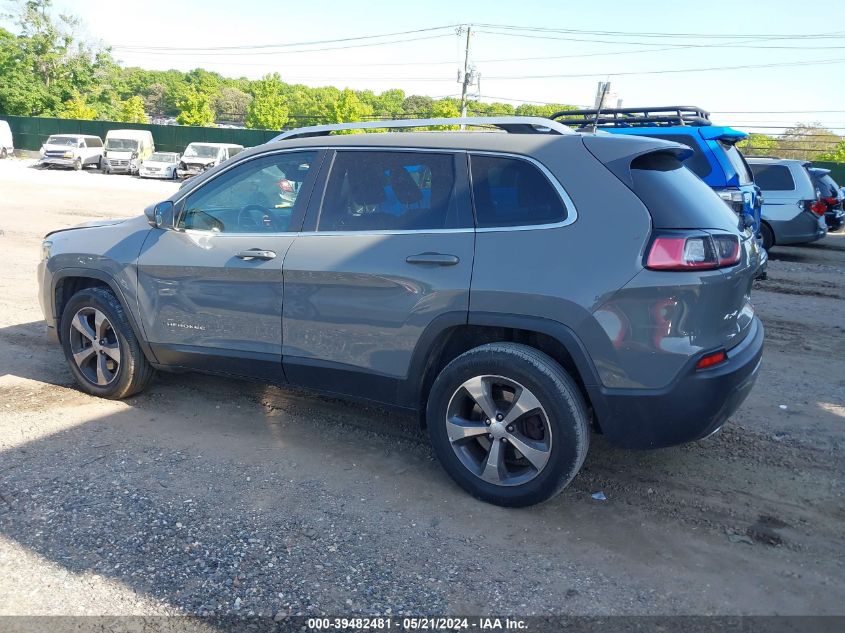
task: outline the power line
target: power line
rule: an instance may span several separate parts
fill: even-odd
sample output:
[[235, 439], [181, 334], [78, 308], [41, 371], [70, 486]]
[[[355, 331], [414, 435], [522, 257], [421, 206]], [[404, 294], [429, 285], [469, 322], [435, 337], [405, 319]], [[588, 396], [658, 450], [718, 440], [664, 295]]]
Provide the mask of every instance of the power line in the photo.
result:
[[727, 39], [741, 38], [782, 39], [824, 39], [845, 36], [845, 31], [840, 31], [824, 33], [794, 34], [758, 34], [698, 33], [683, 33], [619, 31], [572, 29], [511, 25], [477, 23], [476, 26], [484, 28], [493, 28], [509, 30], [593, 35], [613, 37], [617, 36], [652, 38], [680, 38]]
[[712, 71], [769, 68], [776, 67], [802, 66], [834, 64], [845, 62], [845, 58], [836, 58], [838, 59], [811, 60], [796, 62], [787, 62], [763, 64], [755, 64], [731, 66], [681, 69], [668, 69], [648, 71], [612, 72], [565, 74], [540, 75], [502, 76], [486, 76], [487, 79], [506, 79], [511, 80], [528, 79], [568, 78], [591, 77], [645, 75]]
[[446, 29], [453, 29], [459, 26], [458, 24], [449, 25], [372, 35], [290, 43], [282, 44], [260, 44], [202, 47], [162, 47], [135, 45], [114, 46], [113, 48], [123, 50], [150, 50], [173, 51], [206, 51], [260, 49], [297, 47], [375, 39], [428, 32]]

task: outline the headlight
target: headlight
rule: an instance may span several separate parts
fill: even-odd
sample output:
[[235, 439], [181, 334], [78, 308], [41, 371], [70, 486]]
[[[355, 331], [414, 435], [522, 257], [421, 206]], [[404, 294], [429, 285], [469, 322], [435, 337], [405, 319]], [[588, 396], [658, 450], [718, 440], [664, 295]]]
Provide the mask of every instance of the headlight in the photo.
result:
[[131, 155], [131, 159], [136, 159], [138, 158], [138, 154], [137, 152], [133, 152]]
[[41, 246], [41, 250], [42, 260], [47, 260], [51, 257], [51, 252], [52, 242], [48, 240], [44, 240]]
[[73, 158], [73, 152], [69, 151], [64, 152], [63, 157], [65, 158]]

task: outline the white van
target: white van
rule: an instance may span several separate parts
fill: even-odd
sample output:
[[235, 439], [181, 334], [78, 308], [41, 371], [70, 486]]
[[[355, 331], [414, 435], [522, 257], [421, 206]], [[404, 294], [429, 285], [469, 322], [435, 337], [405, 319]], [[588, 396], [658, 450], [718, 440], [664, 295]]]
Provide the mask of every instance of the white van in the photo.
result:
[[154, 144], [152, 134], [149, 130], [109, 130], [106, 135], [105, 146], [105, 159], [103, 169], [106, 173], [124, 172], [132, 174], [137, 174], [143, 161], [149, 158], [154, 152]]
[[40, 159], [37, 164], [42, 167], [55, 166], [71, 167], [78, 170], [90, 165], [101, 167], [104, 162], [103, 155], [103, 143], [100, 137], [80, 134], [56, 134], [49, 137], [40, 150]]
[[13, 153], [14, 149], [12, 135], [10, 127], [7, 121], [0, 120], [0, 159], [4, 159]]
[[177, 173], [179, 178], [187, 178], [198, 174], [234, 156], [245, 148], [241, 145], [222, 143], [191, 142], [186, 148], [179, 163]]

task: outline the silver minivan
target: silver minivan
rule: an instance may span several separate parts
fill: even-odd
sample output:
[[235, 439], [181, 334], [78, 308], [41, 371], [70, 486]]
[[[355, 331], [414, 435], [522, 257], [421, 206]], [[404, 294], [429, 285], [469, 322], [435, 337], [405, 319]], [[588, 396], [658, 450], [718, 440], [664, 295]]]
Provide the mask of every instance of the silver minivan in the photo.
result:
[[761, 233], [766, 251], [773, 246], [804, 243], [815, 241], [826, 235], [825, 206], [820, 200], [820, 193], [815, 186], [807, 169], [810, 163], [802, 160], [758, 157], [747, 158], [753, 173], [755, 182], [763, 192], [764, 201], [762, 209]]

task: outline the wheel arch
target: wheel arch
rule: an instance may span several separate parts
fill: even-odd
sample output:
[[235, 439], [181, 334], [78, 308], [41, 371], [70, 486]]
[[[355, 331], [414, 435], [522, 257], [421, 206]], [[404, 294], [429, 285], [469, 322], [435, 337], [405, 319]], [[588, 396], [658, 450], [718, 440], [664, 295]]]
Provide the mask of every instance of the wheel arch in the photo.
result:
[[399, 404], [418, 411], [421, 426], [425, 426], [425, 403], [434, 381], [441, 370], [452, 360], [464, 352], [487, 343], [498, 342], [516, 342], [526, 344], [547, 354], [559, 363], [574, 379], [591, 412], [595, 424], [595, 418], [592, 394], [600, 383], [598, 374], [582, 342], [572, 329], [561, 323], [549, 319], [519, 315], [470, 312], [468, 318], [463, 313], [442, 315], [431, 323], [420, 338], [415, 348], [407, 380], [400, 386], [398, 396]]
[[134, 311], [129, 308], [129, 304], [124, 293], [115, 279], [107, 273], [99, 270], [80, 268], [66, 268], [55, 272], [52, 279], [52, 288], [51, 295], [53, 315], [55, 319], [57, 335], [60, 342], [62, 334], [60, 325], [64, 309], [71, 297], [81, 290], [98, 287], [107, 289], [112, 292], [120, 303], [124, 311], [142, 350], [147, 359], [153, 363], [158, 362], [149, 346], [135, 317]]

